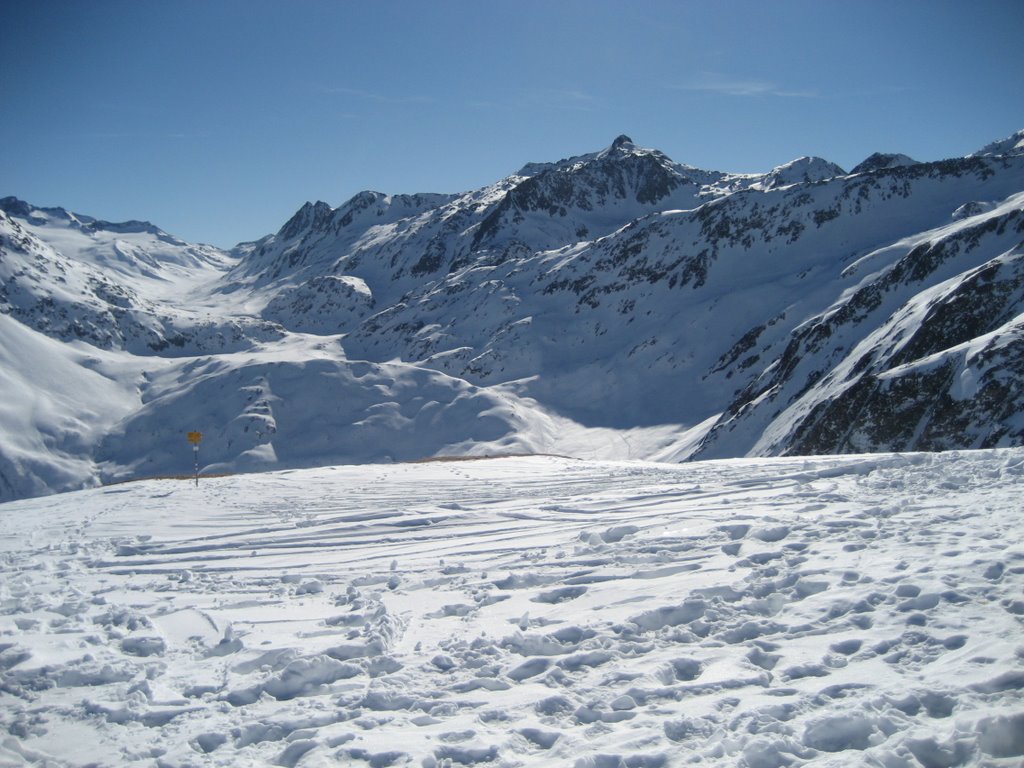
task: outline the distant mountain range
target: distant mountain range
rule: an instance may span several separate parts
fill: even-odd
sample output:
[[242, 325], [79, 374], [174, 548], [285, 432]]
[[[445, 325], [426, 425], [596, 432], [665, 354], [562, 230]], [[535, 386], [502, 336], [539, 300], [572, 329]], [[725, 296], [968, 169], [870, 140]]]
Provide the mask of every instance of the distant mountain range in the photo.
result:
[[849, 172], [823, 159], [804, 157], [759, 175], [693, 169], [620, 135], [604, 150], [550, 163], [532, 163], [487, 187], [458, 195], [361, 193], [339, 206], [307, 202], [275, 233], [227, 251], [185, 242], [146, 222], [111, 223], [56, 208], [39, 208], [12, 197], [0, 199], [0, 436], [0, 500], [18, 498], [124, 478], [191, 472], [194, 458], [184, 432], [201, 430], [200, 464], [209, 472], [495, 453], [554, 452], [583, 457], [683, 460], [737, 456], [949, 449], [1020, 445], [1024, 440], [1024, 141], [1024, 130], [964, 158], [921, 163], [901, 154], [874, 154]]

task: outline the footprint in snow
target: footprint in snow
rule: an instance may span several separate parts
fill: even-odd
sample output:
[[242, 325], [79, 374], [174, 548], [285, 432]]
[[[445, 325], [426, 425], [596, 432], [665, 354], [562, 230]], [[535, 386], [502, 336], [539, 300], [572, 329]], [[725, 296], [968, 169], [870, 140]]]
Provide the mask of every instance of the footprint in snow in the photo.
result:
[[534, 602], [552, 604], [556, 604], [575, 599], [585, 594], [587, 590], [587, 586], [569, 586], [555, 589], [540, 593], [530, 600]]

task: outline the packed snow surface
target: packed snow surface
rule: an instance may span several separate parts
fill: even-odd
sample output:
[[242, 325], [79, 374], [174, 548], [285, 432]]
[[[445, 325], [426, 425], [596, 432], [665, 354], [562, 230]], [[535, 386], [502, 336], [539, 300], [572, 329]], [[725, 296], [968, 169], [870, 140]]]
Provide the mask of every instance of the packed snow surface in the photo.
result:
[[973, 452], [714, 461], [677, 466], [540, 457], [322, 468], [185, 481], [153, 480], [0, 504], [0, 765], [571, 766], [590, 768], [679, 766], [1018, 766], [1024, 758], [1024, 502], [1024, 448]]

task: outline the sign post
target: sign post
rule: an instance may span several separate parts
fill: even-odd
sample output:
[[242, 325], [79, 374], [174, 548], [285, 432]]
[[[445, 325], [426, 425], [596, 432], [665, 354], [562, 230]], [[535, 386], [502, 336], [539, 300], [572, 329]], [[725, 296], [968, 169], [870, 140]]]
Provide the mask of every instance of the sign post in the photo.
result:
[[203, 438], [203, 434], [198, 431], [190, 431], [187, 435], [188, 441], [192, 444], [194, 452], [194, 473], [196, 487], [198, 487], [199, 470], [198, 455], [199, 445]]

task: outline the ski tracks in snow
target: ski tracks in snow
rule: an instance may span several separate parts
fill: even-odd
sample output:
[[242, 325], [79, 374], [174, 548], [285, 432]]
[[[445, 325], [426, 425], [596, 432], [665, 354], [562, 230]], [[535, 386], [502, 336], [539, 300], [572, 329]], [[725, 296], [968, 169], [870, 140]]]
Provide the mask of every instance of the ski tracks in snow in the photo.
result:
[[673, 466], [529, 458], [336, 468], [203, 480], [198, 488], [180, 482], [153, 481], [0, 506], [2, 584], [0, 591], [0, 724], [6, 731], [0, 763], [214, 765], [575, 765], [585, 768], [672, 766], [692, 761], [757, 768], [810, 763], [922, 766], [966, 764], [1014, 765], [1024, 756], [1023, 545], [1019, 495], [1024, 453], [1016, 450], [959, 454], [722, 461]]

